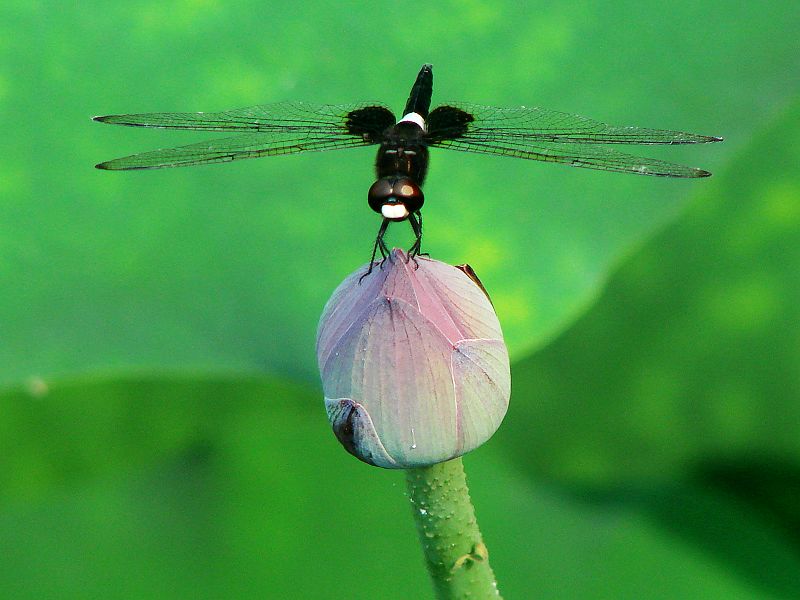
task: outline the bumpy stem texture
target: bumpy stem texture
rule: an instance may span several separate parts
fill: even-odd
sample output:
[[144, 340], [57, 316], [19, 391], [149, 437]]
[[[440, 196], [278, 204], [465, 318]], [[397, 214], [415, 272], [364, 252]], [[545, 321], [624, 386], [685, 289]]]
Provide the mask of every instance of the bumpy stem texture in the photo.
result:
[[488, 558], [488, 551], [482, 539], [468, 491], [462, 460], [458, 458], [428, 467], [407, 470], [407, 485], [414, 516], [426, 561], [438, 598], [444, 600], [467, 598], [474, 599], [501, 598]]

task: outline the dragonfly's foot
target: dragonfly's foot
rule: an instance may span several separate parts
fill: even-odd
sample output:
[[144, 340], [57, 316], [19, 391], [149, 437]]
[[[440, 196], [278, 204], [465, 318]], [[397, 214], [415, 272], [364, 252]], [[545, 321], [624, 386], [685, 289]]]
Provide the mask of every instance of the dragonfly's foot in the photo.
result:
[[412, 259], [415, 265], [415, 269], [419, 269], [419, 263], [416, 259], [420, 257], [430, 258], [430, 254], [426, 252], [427, 253], [423, 253], [417, 252], [412, 257]]
[[420, 253], [421, 247], [421, 240], [419, 237], [410, 248], [406, 256], [406, 263], [413, 261], [415, 265], [415, 269], [419, 267], [417, 259], [418, 256], [429, 256], [429, 253]]
[[417, 260], [418, 252], [414, 251], [413, 246], [406, 255], [405, 263], [407, 264], [413, 261], [415, 270], [419, 268], [419, 264]]
[[360, 285], [364, 278], [365, 278], [371, 274], [374, 266], [374, 262], [370, 262], [370, 265], [366, 272], [359, 277], [358, 284]]

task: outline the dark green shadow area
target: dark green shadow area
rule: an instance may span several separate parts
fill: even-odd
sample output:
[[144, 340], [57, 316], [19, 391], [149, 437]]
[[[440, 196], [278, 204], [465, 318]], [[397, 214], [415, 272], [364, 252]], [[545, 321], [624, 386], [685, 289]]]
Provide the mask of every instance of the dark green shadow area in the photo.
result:
[[691, 481], [699, 485], [715, 488], [734, 497], [751, 510], [761, 515], [765, 521], [773, 523], [800, 553], [800, 471], [800, 465], [795, 457], [760, 456], [737, 456], [733, 455], [717, 460], [710, 458], [696, 468], [692, 475]]

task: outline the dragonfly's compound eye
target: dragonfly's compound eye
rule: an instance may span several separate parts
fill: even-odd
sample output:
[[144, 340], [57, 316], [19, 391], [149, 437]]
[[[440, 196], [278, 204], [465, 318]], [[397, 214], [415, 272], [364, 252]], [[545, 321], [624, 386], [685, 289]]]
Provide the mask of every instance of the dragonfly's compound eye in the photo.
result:
[[405, 177], [397, 179], [394, 185], [394, 196], [404, 204], [410, 213], [414, 213], [420, 210], [424, 202], [424, 196], [422, 191], [419, 186], [412, 179]]
[[368, 202], [371, 209], [376, 212], [380, 213], [382, 205], [392, 196], [392, 191], [393, 187], [392, 182], [392, 178], [386, 177], [376, 180], [368, 191]]
[[385, 177], [376, 181], [371, 187], [368, 193], [369, 206], [376, 212], [382, 214], [385, 218], [395, 221], [405, 220], [409, 214], [420, 210], [424, 202], [424, 196], [419, 186], [411, 179], [407, 177]]

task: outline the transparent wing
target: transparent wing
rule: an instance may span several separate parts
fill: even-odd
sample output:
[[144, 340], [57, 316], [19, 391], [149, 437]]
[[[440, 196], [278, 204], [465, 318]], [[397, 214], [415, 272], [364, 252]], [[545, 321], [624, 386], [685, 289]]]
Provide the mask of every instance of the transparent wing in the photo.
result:
[[464, 103], [451, 103], [436, 108], [429, 116], [429, 134], [431, 145], [465, 151], [510, 156], [602, 170], [671, 177], [704, 177], [711, 174], [707, 171], [659, 160], [635, 156], [604, 147], [605, 144], [688, 144], [720, 141], [720, 138], [682, 132], [635, 127], [615, 126], [581, 116], [534, 107], [500, 108]]
[[368, 103], [329, 105], [294, 101], [267, 104], [219, 112], [173, 113], [154, 113], [111, 115], [94, 117], [95, 121], [120, 125], [161, 128], [232, 132], [243, 131], [259, 131], [263, 132], [284, 131], [302, 132], [337, 131], [346, 134], [346, 122], [350, 113], [369, 108], [388, 109], [379, 103]]
[[369, 145], [373, 143], [357, 137], [336, 135], [311, 134], [298, 136], [295, 132], [244, 134], [239, 136], [223, 138], [173, 148], [150, 151], [108, 161], [96, 165], [97, 168], [107, 170], [122, 170], [151, 169], [216, 163], [257, 157], [334, 149]]
[[588, 144], [689, 144], [721, 141], [722, 138], [675, 131], [628, 126], [615, 126], [582, 116], [536, 107], [502, 108], [466, 103], [448, 103], [432, 111], [431, 118], [438, 111], [451, 107], [472, 115], [474, 120], [469, 124], [468, 133], [471, 137], [482, 138], [489, 136], [497, 140], [530, 140]]
[[97, 164], [97, 168], [111, 170], [150, 169], [214, 163], [265, 156], [327, 150], [376, 144], [384, 129], [395, 122], [390, 110], [376, 103], [365, 103], [341, 105], [323, 105], [300, 102], [284, 102], [213, 113], [153, 113], [103, 116], [94, 119], [103, 123], [145, 127], [213, 131], [238, 132], [242, 135], [147, 152]]
[[600, 146], [588, 147], [583, 145], [560, 143], [543, 143], [539, 145], [527, 143], [517, 145], [490, 140], [475, 141], [465, 138], [443, 140], [431, 145], [463, 151], [508, 156], [600, 170], [659, 176], [683, 178], [706, 177], [712, 175], [708, 171], [660, 160], [631, 155]]

